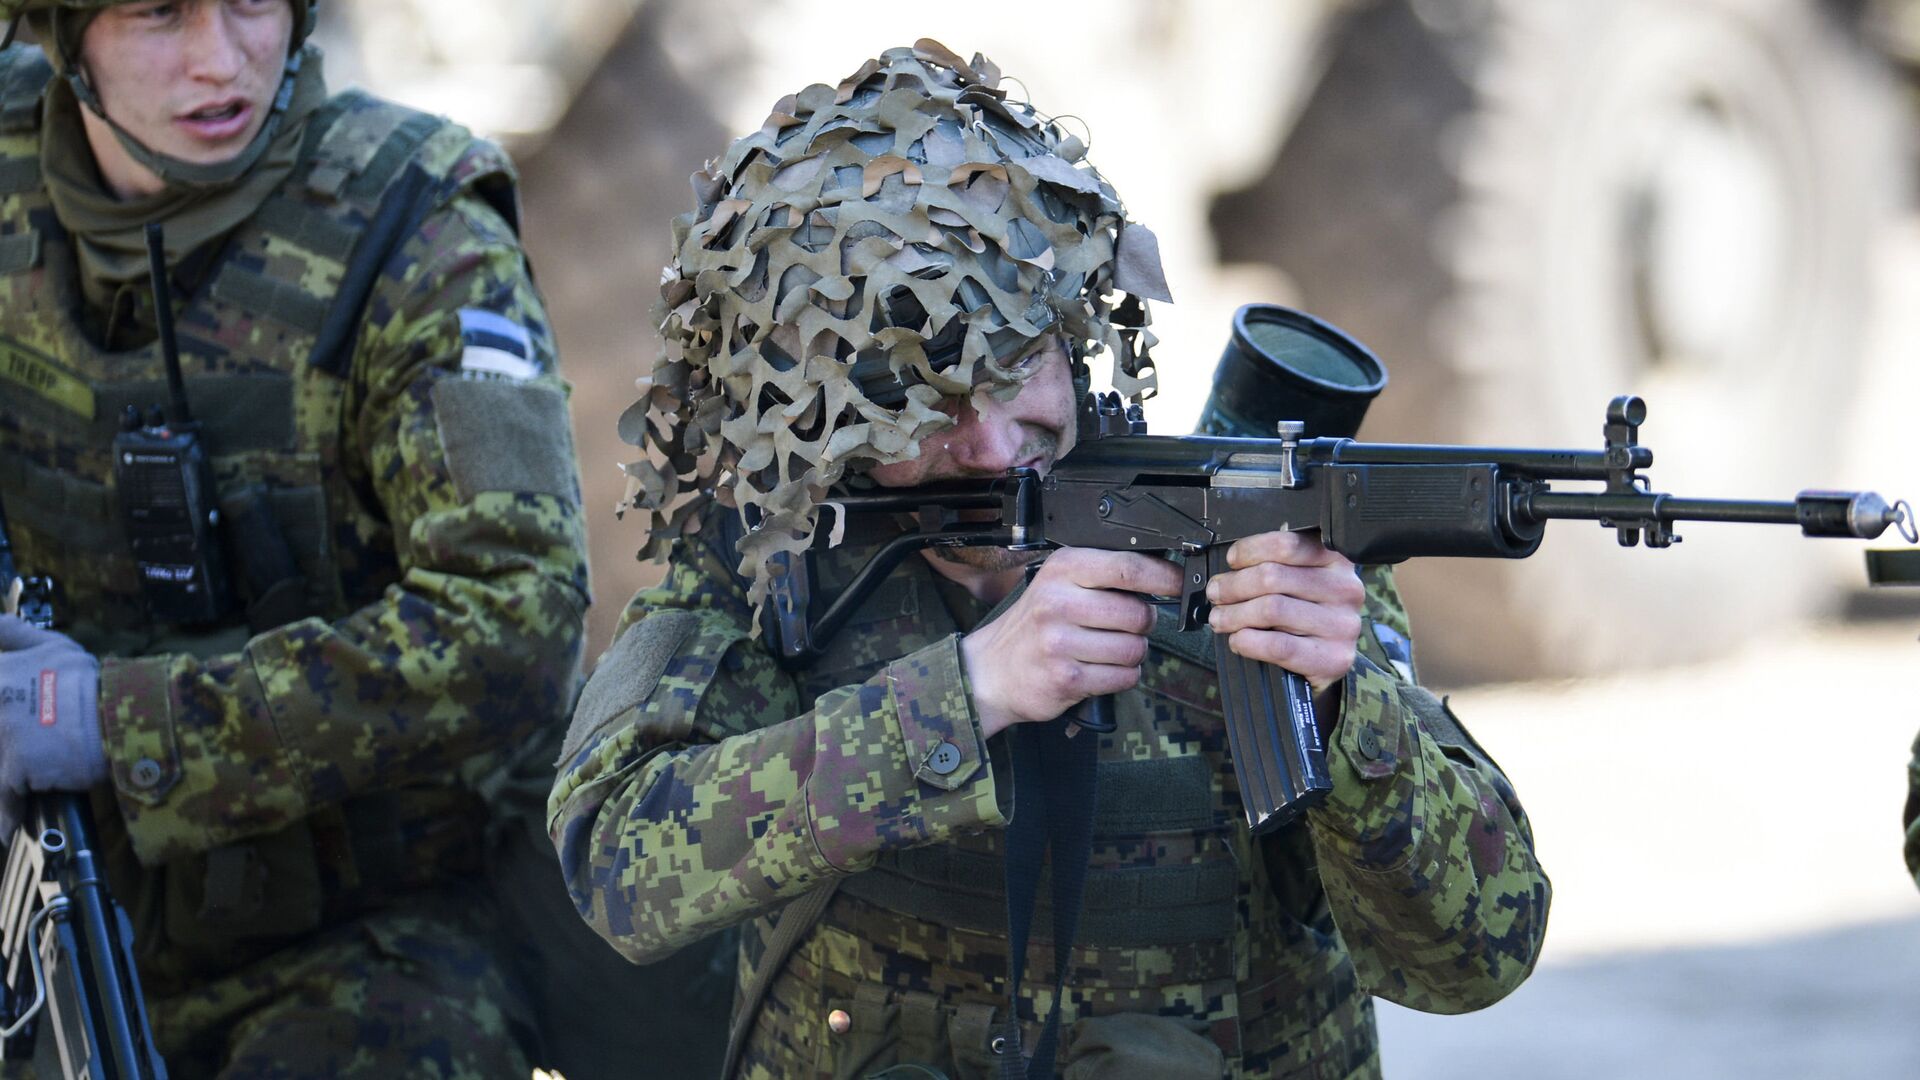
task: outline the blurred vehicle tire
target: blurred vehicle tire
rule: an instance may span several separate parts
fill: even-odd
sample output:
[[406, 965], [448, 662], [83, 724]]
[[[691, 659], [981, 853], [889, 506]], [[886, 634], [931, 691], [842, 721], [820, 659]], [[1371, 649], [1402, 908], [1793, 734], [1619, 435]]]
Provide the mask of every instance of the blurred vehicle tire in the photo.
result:
[[[1328, 30], [1320, 79], [1266, 177], [1215, 202], [1213, 226], [1225, 261], [1271, 262], [1294, 279], [1303, 306], [1352, 332], [1385, 360], [1392, 378], [1361, 435], [1372, 439], [1598, 447], [1605, 402], [1628, 391], [1647, 398], [1655, 489], [1701, 496], [1784, 498], [1805, 487], [1832, 486], [1870, 305], [1870, 255], [1901, 194], [1903, 93], [1841, 15], [1845, 5], [1795, 0], [1384, 0], [1354, 5]], [[1436, 559], [1401, 575], [1420, 626], [1423, 668], [1443, 681], [1573, 674], [1712, 654], [1775, 621], [1807, 615], [1827, 592], [1822, 558], [1790, 529], [1680, 528], [1692, 542], [1662, 553], [1621, 553], [1610, 530], [1572, 521], [1554, 525], [1540, 554], [1520, 564]]]

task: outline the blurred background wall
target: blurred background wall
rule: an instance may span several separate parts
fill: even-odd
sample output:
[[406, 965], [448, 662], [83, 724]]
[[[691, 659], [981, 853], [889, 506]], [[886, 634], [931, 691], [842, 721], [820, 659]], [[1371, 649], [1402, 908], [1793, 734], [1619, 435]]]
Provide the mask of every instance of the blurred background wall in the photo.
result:
[[[1238, 304], [1265, 299], [1300, 305], [1354, 332], [1383, 358], [1393, 377], [1362, 434], [1366, 439], [1598, 447], [1605, 402], [1618, 392], [1646, 397], [1658, 490], [1775, 499], [1816, 485], [1920, 494], [1913, 414], [1920, 401], [1920, 243], [1911, 176], [1920, 3], [1912, 0], [1113, 0], [1096, 6], [983, 0], [963, 5], [859, 4], [804, 0], [350, 0], [322, 5], [330, 75], [456, 118], [509, 144], [524, 170], [528, 243], [560, 337], [592, 519], [595, 655], [628, 596], [656, 573], [633, 559], [642, 522], [613, 519], [627, 449], [613, 428], [657, 348], [648, 315], [672, 217], [691, 206], [686, 176], [789, 91], [839, 78], [882, 49], [926, 36], [994, 58], [1018, 93], [1086, 130], [1092, 158], [1160, 239], [1176, 303], [1154, 310], [1164, 391], [1147, 413], [1157, 432], [1189, 430]], [[1670, 551], [1621, 551], [1606, 530], [1560, 524], [1535, 559], [1496, 566], [1436, 561], [1404, 570], [1428, 682], [1456, 690], [1455, 705], [1520, 784], [1558, 889], [1545, 969], [1512, 1000], [1471, 1019], [1385, 1015], [1388, 1070], [1398, 1076], [1920, 1076], [1920, 895], [1900, 865], [1898, 822], [1908, 744], [1920, 722], [1920, 607], [1862, 590], [1859, 545], [1700, 525]]]

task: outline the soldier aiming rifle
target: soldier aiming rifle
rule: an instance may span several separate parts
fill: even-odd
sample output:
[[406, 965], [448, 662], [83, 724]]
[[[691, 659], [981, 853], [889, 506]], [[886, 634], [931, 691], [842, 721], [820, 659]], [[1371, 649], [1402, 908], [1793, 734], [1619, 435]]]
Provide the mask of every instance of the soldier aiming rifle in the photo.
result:
[[[1154, 387], [1147, 302], [1168, 299], [1154, 243], [1068, 133], [1000, 86], [996, 67], [925, 40], [778, 102], [767, 123], [694, 178], [697, 208], [679, 220], [655, 315], [667, 347], [621, 430], [647, 452], [628, 472], [667, 579], [635, 597], [576, 711], [548, 814], [579, 910], [620, 952], [644, 963], [723, 927], [743, 923], [746, 988], [735, 1014], [728, 1076], [1378, 1076], [1371, 995], [1438, 1013], [1482, 1008], [1518, 986], [1538, 956], [1550, 892], [1513, 786], [1442, 701], [1421, 688], [1390, 564], [1415, 555], [1528, 556], [1553, 518], [1592, 518], [1657, 548], [1682, 520], [1787, 521], [1814, 535], [1876, 535], [1909, 515], [1866, 493], [1809, 493], [1783, 503], [1682, 499], [1650, 492], [1638, 399], [1615, 400], [1599, 451], [1372, 445], [1348, 439], [1385, 373], [1367, 351], [1323, 323], [1277, 308], [1243, 309], [1201, 438], [1148, 436], [1136, 402]], [[1110, 354], [1115, 396], [1091, 395], [1091, 357]]]

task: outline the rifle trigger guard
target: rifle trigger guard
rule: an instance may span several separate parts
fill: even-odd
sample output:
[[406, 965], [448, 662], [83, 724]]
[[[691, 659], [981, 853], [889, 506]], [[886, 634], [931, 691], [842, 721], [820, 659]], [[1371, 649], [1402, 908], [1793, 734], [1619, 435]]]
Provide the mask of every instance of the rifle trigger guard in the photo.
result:
[[1182, 586], [1179, 611], [1180, 627], [1181, 631], [1191, 631], [1205, 625], [1212, 606], [1206, 594], [1210, 573], [1208, 560], [1204, 553], [1197, 552], [1184, 555], [1175, 560], [1181, 568]]
[[0, 1029], [0, 1039], [12, 1038], [35, 1018], [45, 1006], [47, 1001], [46, 980], [38, 938], [41, 926], [49, 916], [59, 913], [63, 915], [70, 903], [65, 896], [55, 898], [32, 916], [23, 944], [28, 950], [35, 986], [34, 1001], [13, 1024]]

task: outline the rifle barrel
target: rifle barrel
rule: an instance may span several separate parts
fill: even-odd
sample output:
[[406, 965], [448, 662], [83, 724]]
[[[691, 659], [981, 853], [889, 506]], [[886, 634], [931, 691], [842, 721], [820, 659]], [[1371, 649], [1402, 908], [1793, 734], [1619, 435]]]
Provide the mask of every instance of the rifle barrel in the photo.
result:
[[1795, 502], [1736, 500], [1678, 497], [1661, 494], [1631, 495], [1537, 491], [1522, 494], [1517, 510], [1525, 517], [1537, 522], [1558, 519], [1583, 520], [1656, 520], [1666, 523], [1694, 521], [1800, 525], [1800, 511]]

